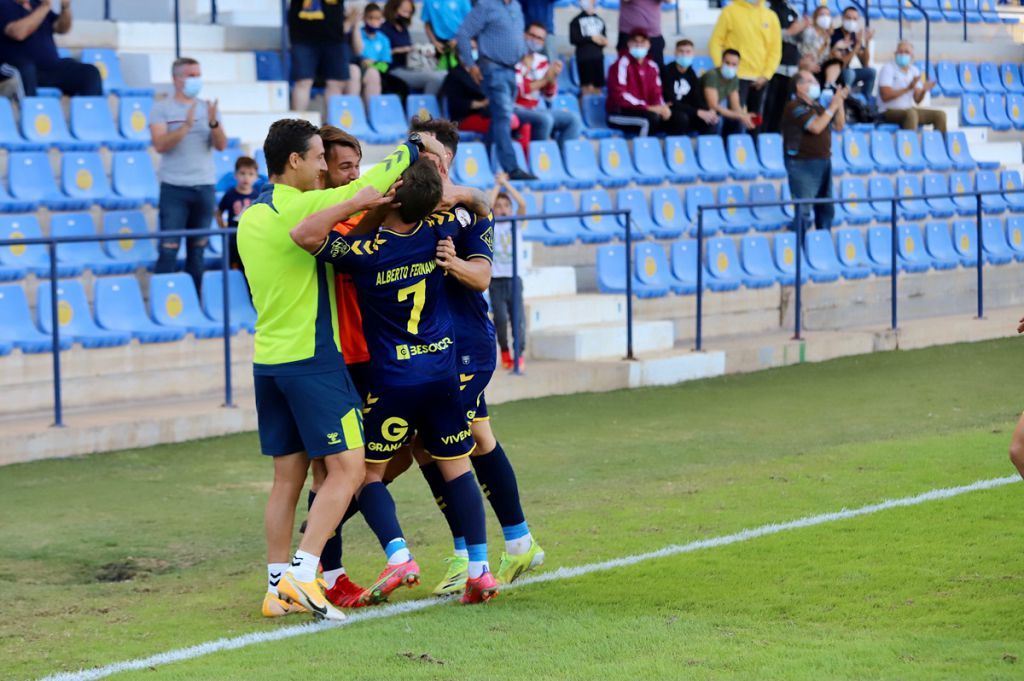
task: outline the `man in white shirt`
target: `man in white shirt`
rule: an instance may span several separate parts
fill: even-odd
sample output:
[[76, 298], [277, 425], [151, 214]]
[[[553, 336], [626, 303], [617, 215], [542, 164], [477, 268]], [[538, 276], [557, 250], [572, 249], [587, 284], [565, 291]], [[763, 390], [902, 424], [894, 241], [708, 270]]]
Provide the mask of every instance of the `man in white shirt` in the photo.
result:
[[938, 131], [946, 133], [946, 113], [939, 110], [923, 108], [918, 106], [935, 86], [935, 81], [923, 80], [920, 72], [913, 62], [913, 45], [908, 41], [900, 41], [897, 46], [894, 62], [886, 63], [882, 68], [879, 75], [879, 108], [886, 122], [900, 124], [904, 130], [916, 130], [919, 126], [931, 124]]

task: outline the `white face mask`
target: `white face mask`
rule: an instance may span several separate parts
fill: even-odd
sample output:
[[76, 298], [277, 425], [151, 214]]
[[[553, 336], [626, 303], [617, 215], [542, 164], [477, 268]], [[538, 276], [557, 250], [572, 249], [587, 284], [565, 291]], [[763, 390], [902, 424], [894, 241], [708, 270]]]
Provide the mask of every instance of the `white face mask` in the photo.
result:
[[816, 25], [822, 29], [827, 29], [831, 28], [832, 24], [832, 19], [830, 15], [820, 15], [816, 20]]
[[859, 21], [855, 20], [844, 20], [843, 25], [844, 30], [850, 33], [855, 33], [859, 28]]

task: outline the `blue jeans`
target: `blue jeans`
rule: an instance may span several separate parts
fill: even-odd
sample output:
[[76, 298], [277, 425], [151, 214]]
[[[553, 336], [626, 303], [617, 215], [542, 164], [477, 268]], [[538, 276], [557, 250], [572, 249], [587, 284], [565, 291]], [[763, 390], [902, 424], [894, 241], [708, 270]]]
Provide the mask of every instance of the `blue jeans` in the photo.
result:
[[855, 69], [848, 68], [843, 71], [842, 76], [843, 82], [853, 90], [855, 85], [859, 83], [861, 92], [867, 96], [871, 96], [875, 85], [876, 77], [876, 69], [864, 67]]
[[570, 111], [531, 109], [516, 107], [514, 112], [521, 122], [531, 124], [531, 140], [547, 140], [553, 137], [560, 143], [570, 140], [575, 140], [580, 137], [582, 128], [582, 121], [578, 115]]
[[[804, 160], [785, 158], [785, 165], [792, 197], [797, 199], [832, 198], [832, 168], [831, 159], [816, 159]], [[831, 229], [834, 216], [834, 206], [830, 204], [813, 205], [814, 224], [817, 229]], [[800, 207], [805, 228], [809, 226], [812, 206], [806, 205]]]
[[[159, 199], [159, 231], [204, 230], [210, 229], [215, 209], [215, 192], [214, 185], [180, 186], [161, 183]], [[185, 271], [191, 275], [195, 283], [197, 293], [200, 289], [204, 267], [204, 251], [208, 241], [207, 237], [193, 238], [187, 238]], [[159, 254], [155, 269], [156, 274], [175, 272], [177, 268], [177, 255], [181, 237], [161, 238]]]
[[488, 100], [491, 118], [488, 136], [489, 143], [497, 147], [498, 160], [505, 172], [512, 172], [518, 168], [511, 132], [511, 121], [516, 93], [515, 70], [487, 61], [481, 61], [481, 67], [483, 78], [483, 90]]

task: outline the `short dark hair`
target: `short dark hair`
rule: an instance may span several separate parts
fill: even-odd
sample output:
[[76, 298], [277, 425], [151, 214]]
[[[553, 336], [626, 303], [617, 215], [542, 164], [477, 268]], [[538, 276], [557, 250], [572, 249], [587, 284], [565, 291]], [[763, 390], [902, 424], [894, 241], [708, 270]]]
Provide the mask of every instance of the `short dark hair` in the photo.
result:
[[234, 168], [236, 173], [243, 168], [251, 168], [258, 171], [258, 165], [254, 158], [246, 156], [241, 156], [236, 160]]
[[281, 119], [273, 123], [270, 128], [263, 147], [268, 171], [270, 175], [280, 175], [285, 170], [291, 153], [298, 153], [303, 156], [309, 149], [309, 140], [320, 132], [318, 128], [307, 120], [293, 118], [291, 119]]
[[329, 124], [325, 124], [320, 127], [319, 134], [324, 143], [325, 153], [329, 153], [331, 146], [347, 147], [353, 149], [361, 159], [362, 155], [361, 145], [358, 139], [340, 128]]
[[844, 15], [848, 12], [852, 11], [853, 12], [859, 16], [860, 16], [860, 12], [858, 8], [854, 6], [850, 5], [845, 8], [842, 13]]
[[723, 61], [725, 57], [731, 55], [735, 55], [738, 59], [742, 59], [739, 51], [731, 48], [723, 50], [722, 57]]
[[535, 27], [540, 28], [546, 32], [544, 33], [549, 33], [547, 26], [543, 23], [537, 21], [529, 23], [526, 27], [526, 32]]
[[455, 123], [446, 119], [432, 119], [422, 120], [418, 117], [413, 117], [410, 126], [411, 132], [425, 132], [432, 133], [440, 143], [454, 155], [457, 151], [459, 142], [459, 136], [458, 129]]
[[395, 201], [399, 203], [398, 213], [403, 222], [407, 224], [419, 222], [434, 212], [442, 197], [443, 192], [441, 176], [436, 166], [430, 159], [420, 158], [402, 173], [401, 179], [403, 183], [396, 192]]
[[682, 39], [676, 42], [676, 48], [687, 46], [694, 47], [694, 43], [689, 39]]
[[650, 38], [647, 33], [641, 30], [634, 30], [628, 37], [628, 42], [638, 38], [642, 39], [649, 42]]
[[507, 192], [501, 191], [495, 197], [495, 202], [500, 199], [503, 199], [509, 202], [510, 205], [513, 205], [513, 201], [511, 197]]
[[185, 57], [177, 57], [172, 64], [171, 72], [173, 77], [177, 77], [179, 73], [180, 68], [187, 65], [196, 65], [200, 63], [193, 58]]
[[371, 12], [375, 11], [382, 12], [382, 9], [380, 5], [374, 2], [370, 2], [365, 6], [363, 14], [364, 17]]

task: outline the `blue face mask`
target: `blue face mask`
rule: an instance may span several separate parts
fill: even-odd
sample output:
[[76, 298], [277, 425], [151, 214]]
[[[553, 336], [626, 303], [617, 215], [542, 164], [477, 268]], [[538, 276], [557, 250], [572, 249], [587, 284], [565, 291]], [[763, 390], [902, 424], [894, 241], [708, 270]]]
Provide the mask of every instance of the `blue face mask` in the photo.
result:
[[479, 52], [476, 48], [471, 50], [471, 55], [474, 62], [480, 61], [479, 60]]
[[688, 56], [676, 56], [676, 61], [679, 66], [685, 70], [691, 67], [693, 62], [693, 56], [686, 55]]
[[183, 94], [189, 98], [195, 98], [200, 92], [202, 88], [202, 81], [201, 77], [186, 77], [183, 89]]
[[736, 67], [726, 65], [722, 65], [720, 71], [723, 78], [730, 80], [737, 77], [738, 70]]
[[899, 67], [904, 68], [910, 65], [912, 59], [911, 55], [903, 53], [899, 53], [895, 55], [895, 62]]
[[637, 60], [643, 60], [647, 56], [648, 52], [648, 48], [638, 47], [629, 48], [629, 52], [632, 57]]
[[811, 100], [817, 101], [821, 97], [822, 91], [820, 85], [815, 83], [810, 86], [808, 90], [807, 95]]

